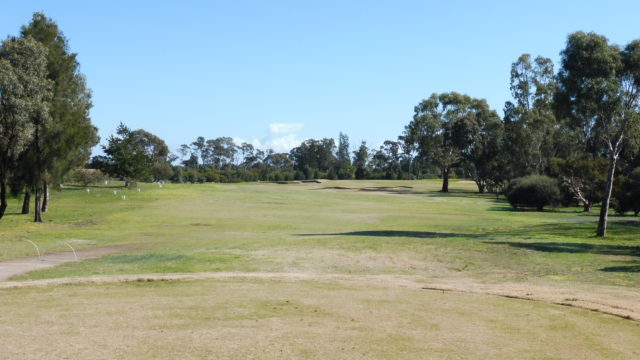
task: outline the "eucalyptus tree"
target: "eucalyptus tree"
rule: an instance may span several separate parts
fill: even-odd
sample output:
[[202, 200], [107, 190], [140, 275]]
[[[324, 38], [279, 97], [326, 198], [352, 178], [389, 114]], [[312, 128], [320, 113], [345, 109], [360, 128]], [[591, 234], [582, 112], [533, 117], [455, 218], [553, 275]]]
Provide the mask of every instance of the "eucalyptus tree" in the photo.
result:
[[551, 158], [555, 156], [555, 141], [556, 121], [553, 110], [553, 96], [557, 87], [552, 60], [539, 56], [534, 59], [528, 54], [523, 54], [511, 66], [510, 88], [514, 101], [508, 101], [505, 105], [504, 115], [505, 131], [505, 147], [516, 151], [507, 151], [503, 154], [508, 158], [510, 177], [520, 177], [534, 173], [542, 174], [548, 165]]
[[336, 169], [337, 175], [339, 179], [351, 179], [353, 175], [353, 171], [352, 167], [350, 154], [349, 149], [349, 139], [347, 135], [340, 132], [338, 146], [336, 156]]
[[205, 156], [203, 160], [203, 164], [212, 166], [218, 169], [228, 167], [234, 164], [236, 155], [238, 151], [238, 148], [231, 137], [219, 137], [214, 139], [206, 140], [206, 146], [204, 152]]
[[463, 165], [478, 187], [478, 193], [484, 193], [486, 189], [491, 192], [498, 192], [506, 186], [509, 179], [509, 172], [506, 155], [512, 152], [507, 150], [505, 142], [504, 126], [503, 123], [495, 111], [491, 110], [488, 105], [484, 100], [479, 100], [476, 106], [475, 120], [479, 129], [473, 135], [473, 140], [464, 153], [464, 160]]
[[[195, 141], [190, 144], [191, 152], [192, 156], [191, 156], [190, 160], [193, 160], [195, 154], [196, 166], [198, 163], [203, 165], [209, 161], [209, 156], [206, 141], [204, 137], [200, 136]], [[185, 146], [183, 144], [181, 148]]]
[[270, 152], [264, 159], [264, 163], [268, 166], [280, 170], [291, 170], [294, 164], [292, 159], [290, 158], [288, 154], [284, 153], [278, 153]]
[[173, 170], [170, 163], [170, 151], [164, 140], [153, 134], [143, 129], [139, 129], [130, 132], [139, 149], [140, 147], [150, 160], [152, 164], [152, 168], [151, 172], [154, 181], [169, 179], [173, 174]]
[[603, 36], [593, 33], [577, 32], [569, 35], [565, 49], [561, 53], [561, 68], [558, 75], [559, 87], [556, 98], [557, 107], [560, 116], [564, 117], [590, 147], [595, 152], [605, 154], [609, 161], [606, 184], [604, 190], [597, 232], [597, 236], [604, 237], [606, 233], [608, 214], [613, 187], [617, 161], [623, 148], [637, 149], [640, 132], [640, 39], [630, 43], [623, 49], [615, 45], [609, 44], [608, 39]]
[[138, 180], [146, 179], [152, 176], [154, 163], [150, 155], [142, 144], [138, 135], [123, 124], [121, 122], [116, 131], [116, 134], [109, 137], [107, 145], [103, 145], [103, 150], [106, 155], [103, 160], [99, 165], [100, 170], [105, 172], [112, 176], [122, 178], [125, 182], [125, 186], [130, 187]]
[[472, 98], [468, 96], [454, 92], [449, 93], [433, 94], [415, 107], [413, 120], [405, 128], [404, 135], [400, 137], [408, 146], [416, 148], [420, 156], [440, 169], [443, 181], [442, 192], [448, 192], [449, 179], [452, 169], [473, 158], [474, 152], [478, 151], [477, 147], [477, 140], [487, 122], [494, 122], [499, 117], [494, 111], [490, 110], [485, 100]]
[[[30, 147], [35, 146], [41, 147], [42, 141], [42, 128], [48, 119], [48, 106], [47, 101], [50, 97], [51, 82], [46, 78], [47, 70], [46, 48], [30, 37], [24, 38], [10, 38], [4, 41], [0, 47], [0, 219], [4, 214], [7, 207], [7, 186], [9, 178], [16, 167], [19, 156]], [[35, 169], [36, 176], [39, 171], [43, 170], [41, 166]]]
[[314, 178], [317, 171], [323, 172], [327, 172], [333, 167], [337, 160], [335, 154], [336, 145], [334, 139], [328, 138], [324, 138], [319, 140], [313, 139], [309, 139], [300, 144], [299, 146], [292, 149], [289, 155], [294, 162], [294, 168], [299, 171], [304, 172], [307, 179]]
[[41, 143], [38, 147], [38, 157], [44, 171], [44, 191], [43, 210], [47, 209], [49, 182], [53, 180], [60, 182], [68, 172], [86, 163], [91, 154], [91, 148], [97, 144], [99, 140], [96, 127], [92, 124], [89, 112], [92, 106], [90, 90], [87, 86], [85, 77], [80, 71], [80, 66], [77, 60], [77, 54], [70, 52], [68, 41], [55, 22], [41, 13], [34, 13], [31, 22], [21, 28], [21, 36], [33, 38], [46, 48], [46, 77], [52, 83], [50, 105], [50, 120], [41, 127], [40, 137]]
[[242, 142], [238, 147], [239, 153], [240, 151], [242, 162], [241, 160], [241, 165], [244, 170], [248, 169], [252, 167], [258, 163], [260, 159], [256, 155], [256, 150], [254, 146], [250, 143]]
[[594, 204], [598, 202], [602, 199], [603, 190], [606, 179], [608, 161], [602, 156], [584, 153], [565, 158], [556, 158], [552, 159], [549, 167], [549, 174], [558, 178], [568, 192], [577, 200], [582, 203], [584, 212], [590, 212]]
[[355, 173], [355, 178], [359, 180], [364, 179], [368, 176], [369, 170], [369, 150], [366, 144], [366, 141], [362, 141], [361, 145], [359, 146], [358, 150], [354, 151], [354, 157], [353, 164], [356, 168]]

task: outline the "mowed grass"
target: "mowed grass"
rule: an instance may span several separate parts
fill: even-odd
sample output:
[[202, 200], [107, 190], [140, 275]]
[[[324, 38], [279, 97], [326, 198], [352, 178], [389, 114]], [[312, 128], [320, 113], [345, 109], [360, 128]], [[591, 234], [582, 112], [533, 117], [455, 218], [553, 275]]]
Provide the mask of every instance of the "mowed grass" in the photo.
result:
[[409, 182], [375, 181], [335, 181], [318, 184], [208, 184], [168, 185], [142, 184], [140, 192], [108, 187], [95, 187], [88, 193], [82, 189], [70, 189], [53, 193], [53, 202], [45, 224], [32, 224], [30, 216], [13, 215], [19, 204], [17, 199], [0, 223], [0, 255], [3, 259], [34, 255], [36, 250], [27, 240], [35, 242], [44, 252], [66, 251], [69, 244], [77, 248], [123, 244], [133, 245], [126, 253], [79, 263], [68, 263], [53, 269], [30, 273], [16, 279], [34, 279], [91, 275], [223, 271], [302, 272], [326, 273], [440, 275], [460, 274], [488, 281], [526, 281], [540, 279], [638, 287], [640, 283], [640, 227], [636, 217], [613, 218], [606, 241], [594, 237], [596, 214], [584, 214], [575, 209], [559, 209], [543, 212], [515, 211], [503, 200], [496, 200], [495, 196], [474, 194], [475, 186], [468, 182], [453, 182], [451, 194], [438, 193], [439, 180]]
[[[594, 238], [596, 214], [583, 214], [577, 209], [551, 209], [545, 212], [513, 211], [505, 201], [477, 193], [470, 182], [452, 182], [452, 194], [439, 194], [439, 180], [424, 181], [331, 181], [318, 184], [200, 184], [168, 185], [141, 184], [141, 192], [105, 186], [54, 192], [52, 206], [44, 224], [33, 224], [30, 217], [18, 215], [19, 201], [12, 202], [8, 215], [0, 221], [0, 256], [4, 259], [36, 255], [31, 240], [45, 252], [68, 251], [68, 243], [76, 248], [123, 245], [123, 252], [17, 276], [12, 280], [28, 280], [96, 276], [97, 283], [55, 284], [0, 289], [0, 343], [2, 358], [263, 358], [368, 358], [463, 359], [468, 358], [517, 359], [628, 359], [640, 357], [640, 323], [576, 308], [477, 294], [434, 291], [403, 285], [403, 278], [419, 284], [453, 279], [493, 284], [513, 283], [542, 285], [551, 290], [576, 285], [592, 290], [618, 288], [633, 292], [640, 286], [640, 227], [636, 217], [613, 218], [607, 240]], [[238, 276], [182, 281], [101, 282], [113, 275], [195, 273], [227, 272]]]
[[221, 280], [217, 281], [166, 282], [81, 285], [3, 290], [0, 295], [0, 344], [4, 358], [29, 359], [53, 358], [128, 359], [354, 359], [634, 359], [640, 356], [637, 340], [640, 329], [639, 323], [592, 312], [534, 302], [481, 295], [420, 291], [362, 283], [345, 284], [319, 281]]

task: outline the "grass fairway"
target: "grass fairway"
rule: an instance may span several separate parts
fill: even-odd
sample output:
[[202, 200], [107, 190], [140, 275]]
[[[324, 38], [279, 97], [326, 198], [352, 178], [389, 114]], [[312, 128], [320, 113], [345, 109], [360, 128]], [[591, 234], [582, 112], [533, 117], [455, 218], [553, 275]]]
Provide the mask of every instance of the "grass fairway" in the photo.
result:
[[[3, 260], [36, 255], [31, 240], [45, 252], [105, 246], [123, 246], [119, 253], [20, 275], [0, 289], [0, 344], [10, 358], [107, 358], [507, 358], [625, 359], [640, 357], [640, 322], [555, 304], [572, 305], [640, 319], [640, 227], [636, 217], [614, 218], [606, 241], [594, 238], [596, 216], [569, 209], [542, 212], [515, 211], [491, 195], [475, 194], [472, 182], [453, 182], [451, 194], [438, 193], [439, 181], [331, 181], [318, 184], [242, 184], [164, 185], [143, 184], [140, 192], [108, 187], [93, 187], [90, 192], [75, 188], [53, 193], [53, 204], [44, 224], [33, 224], [30, 217], [17, 215], [17, 199], [0, 223], [0, 255]], [[539, 302], [511, 299], [495, 295], [530, 298]]]

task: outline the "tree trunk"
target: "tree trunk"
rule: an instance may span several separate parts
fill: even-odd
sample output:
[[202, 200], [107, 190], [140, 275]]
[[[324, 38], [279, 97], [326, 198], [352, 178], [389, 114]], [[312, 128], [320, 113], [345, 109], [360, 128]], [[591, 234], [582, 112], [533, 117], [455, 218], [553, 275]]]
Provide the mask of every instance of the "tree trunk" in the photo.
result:
[[583, 212], [589, 213], [591, 212], [592, 204], [593, 206], [592, 202], [588, 202], [586, 201], [584, 202], [583, 203]]
[[9, 206], [9, 203], [7, 203], [7, 180], [1, 173], [0, 176], [0, 220], [4, 216], [4, 212], [7, 210], [7, 206]]
[[49, 183], [45, 181], [44, 184], [44, 190], [42, 204], [42, 212], [47, 212], [48, 210], [50, 193], [49, 188]]
[[443, 183], [442, 186], [442, 192], [448, 192], [449, 184], [449, 174], [450, 170], [449, 167], [443, 167], [442, 172]]
[[2, 218], [8, 206], [7, 197], [7, 181], [6, 177], [0, 174], [0, 219]]
[[476, 182], [477, 188], [478, 186], [478, 191], [480, 194], [484, 194], [485, 192], [485, 182], [481, 180], [477, 180]]
[[43, 222], [41, 209], [42, 211], [41, 202], [42, 192], [37, 185], [35, 188], [34, 211], [35, 215], [34, 218], [34, 222]]
[[31, 191], [30, 190], [26, 190], [24, 196], [23, 204], [21, 213], [24, 214], [29, 214], [30, 208]]
[[618, 156], [617, 157], [616, 150], [618, 149], [614, 149], [610, 157], [610, 164], [607, 181], [605, 189], [599, 217], [599, 221], [596, 235], [599, 237], [605, 237], [606, 233], [610, 200], [612, 193], [613, 184], [616, 164]]

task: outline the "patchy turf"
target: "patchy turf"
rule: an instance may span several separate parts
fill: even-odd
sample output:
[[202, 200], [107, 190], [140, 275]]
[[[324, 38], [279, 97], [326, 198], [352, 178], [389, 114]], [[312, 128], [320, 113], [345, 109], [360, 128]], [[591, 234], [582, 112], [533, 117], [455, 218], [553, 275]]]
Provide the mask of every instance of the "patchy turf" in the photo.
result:
[[[29, 217], [14, 214], [21, 204], [16, 200], [0, 223], [0, 260], [36, 255], [32, 240], [46, 254], [68, 250], [68, 243], [78, 250], [107, 246], [132, 246], [125, 252], [14, 276], [13, 281], [48, 279], [134, 277], [145, 273], [153, 279], [164, 276], [227, 273], [275, 274], [276, 278], [220, 279], [212, 277], [185, 284], [172, 282], [161, 297], [165, 311], [178, 306], [197, 284], [230, 301], [229, 309], [260, 304], [281, 291], [298, 291], [297, 302], [312, 302], [325, 295], [333, 307], [365, 308], [367, 295], [381, 300], [369, 325], [347, 331], [358, 351], [330, 352], [329, 345], [341, 346], [343, 338], [326, 329], [339, 327], [339, 319], [329, 315], [321, 321], [328, 328], [318, 332], [306, 332], [284, 319], [253, 329], [243, 323], [223, 322], [208, 329], [217, 335], [189, 338], [189, 333], [167, 324], [167, 328], [188, 344], [191, 357], [273, 357], [278, 346], [286, 357], [393, 357], [372, 341], [392, 341], [388, 348], [399, 353], [404, 345], [408, 358], [455, 358], [477, 353], [485, 357], [512, 358], [499, 339], [478, 338], [490, 345], [480, 346], [455, 311], [466, 314], [480, 302], [487, 310], [469, 318], [468, 327], [514, 342], [513, 351], [522, 351], [527, 340], [531, 358], [629, 358], [633, 347], [617, 346], [619, 339], [639, 334], [636, 323], [557, 305], [562, 303], [589, 309], [593, 304], [628, 309], [633, 316], [640, 282], [640, 225], [636, 217], [614, 217], [607, 240], [594, 238], [596, 214], [583, 214], [576, 209], [552, 209], [544, 212], [516, 211], [493, 195], [476, 194], [473, 182], [452, 182], [450, 194], [439, 193], [439, 181], [326, 181], [322, 183], [165, 185], [142, 184], [140, 192], [113, 187], [92, 187], [90, 192], [73, 188], [53, 193], [53, 203], [45, 224], [32, 224]], [[15, 325], [13, 314], [39, 314], [37, 307], [49, 291], [68, 299], [76, 296], [88, 304], [96, 301], [96, 319], [110, 307], [99, 297], [110, 298], [133, 307], [155, 298], [156, 281], [133, 284], [101, 283], [94, 292], [91, 281], [77, 283], [53, 280], [49, 285], [0, 289], [0, 295], [8, 299], [0, 308], [8, 324]], [[137, 331], [150, 335], [146, 345], [173, 343], [156, 330], [161, 327], [135, 310], [130, 318], [122, 317], [120, 326], [142, 315]], [[397, 287], [407, 276], [416, 284], [450, 290], [442, 298], [451, 299], [449, 313], [431, 303], [430, 291]], [[145, 345], [136, 351], [126, 348], [136, 334], [122, 340], [122, 357], [170, 357], [171, 352], [156, 351]], [[529, 329], [518, 306], [527, 302], [482, 294], [529, 298], [550, 304], [522, 305], [536, 309]], [[386, 277], [394, 280], [374, 291], [359, 283], [344, 283], [340, 278]], [[95, 343], [83, 343], [85, 350], [115, 347], [109, 327], [101, 327]], [[430, 323], [420, 312], [439, 311], [459, 320], [455, 325]], [[232, 346], [222, 334], [234, 333], [244, 340], [226, 354], [204, 343]], [[393, 343], [394, 333], [403, 334], [404, 328], [395, 318], [422, 329]], [[379, 337], [372, 333], [374, 322], [384, 314], [390, 317]], [[561, 345], [562, 330], [583, 335], [578, 341]], [[465, 343], [456, 335], [437, 333], [437, 329], [450, 328], [472, 337]], [[51, 309], [51, 318], [64, 319], [63, 303]], [[87, 326], [95, 319], [83, 319], [84, 323], [70, 321], [68, 331], [71, 335], [77, 326]], [[300, 274], [294, 282], [278, 280], [276, 274]], [[15, 344], [22, 342], [20, 333], [8, 334], [4, 341]], [[184, 321], [199, 324], [201, 308]], [[217, 303], [197, 290], [194, 299]], [[256, 338], [267, 328], [273, 332], [273, 338]], [[331, 289], [324, 294], [309, 277]], [[257, 292], [244, 301], [248, 287]], [[623, 298], [630, 299], [631, 307], [616, 301]], [[146, 287], [151, 291], [148, 299], [142, 295]], [[296, 333], [303, 340], [286, 339]], [[22, 296], [28, 297], [30, 302], [16, 301]], [[424, 338], [434, 330], [434, 340]], [[60, 339], [62, 348], [71, 344]], [[362, 344], [371, 351], [360, 352]], [[406, 297], [404, 305], [394, 303]]]
[[344, 284], [331, 281], [295, 281], [260, 279], [229, 279], [216, 281], [170, 282], [148, 282], [6, 289], [0, 292], [0, 345], [6, 358], [36, 359], [41, 358], [142, 358], [165, 359], [232, 358], [283, 359], [306, 358], [381, 358], [432, 359], [455, 358], [530, 359], [631, 359], [640, 356], [637, 341], [640, 324], [595, 313], [540, 303], [480, 295], [432, 292], [375, 284]]

